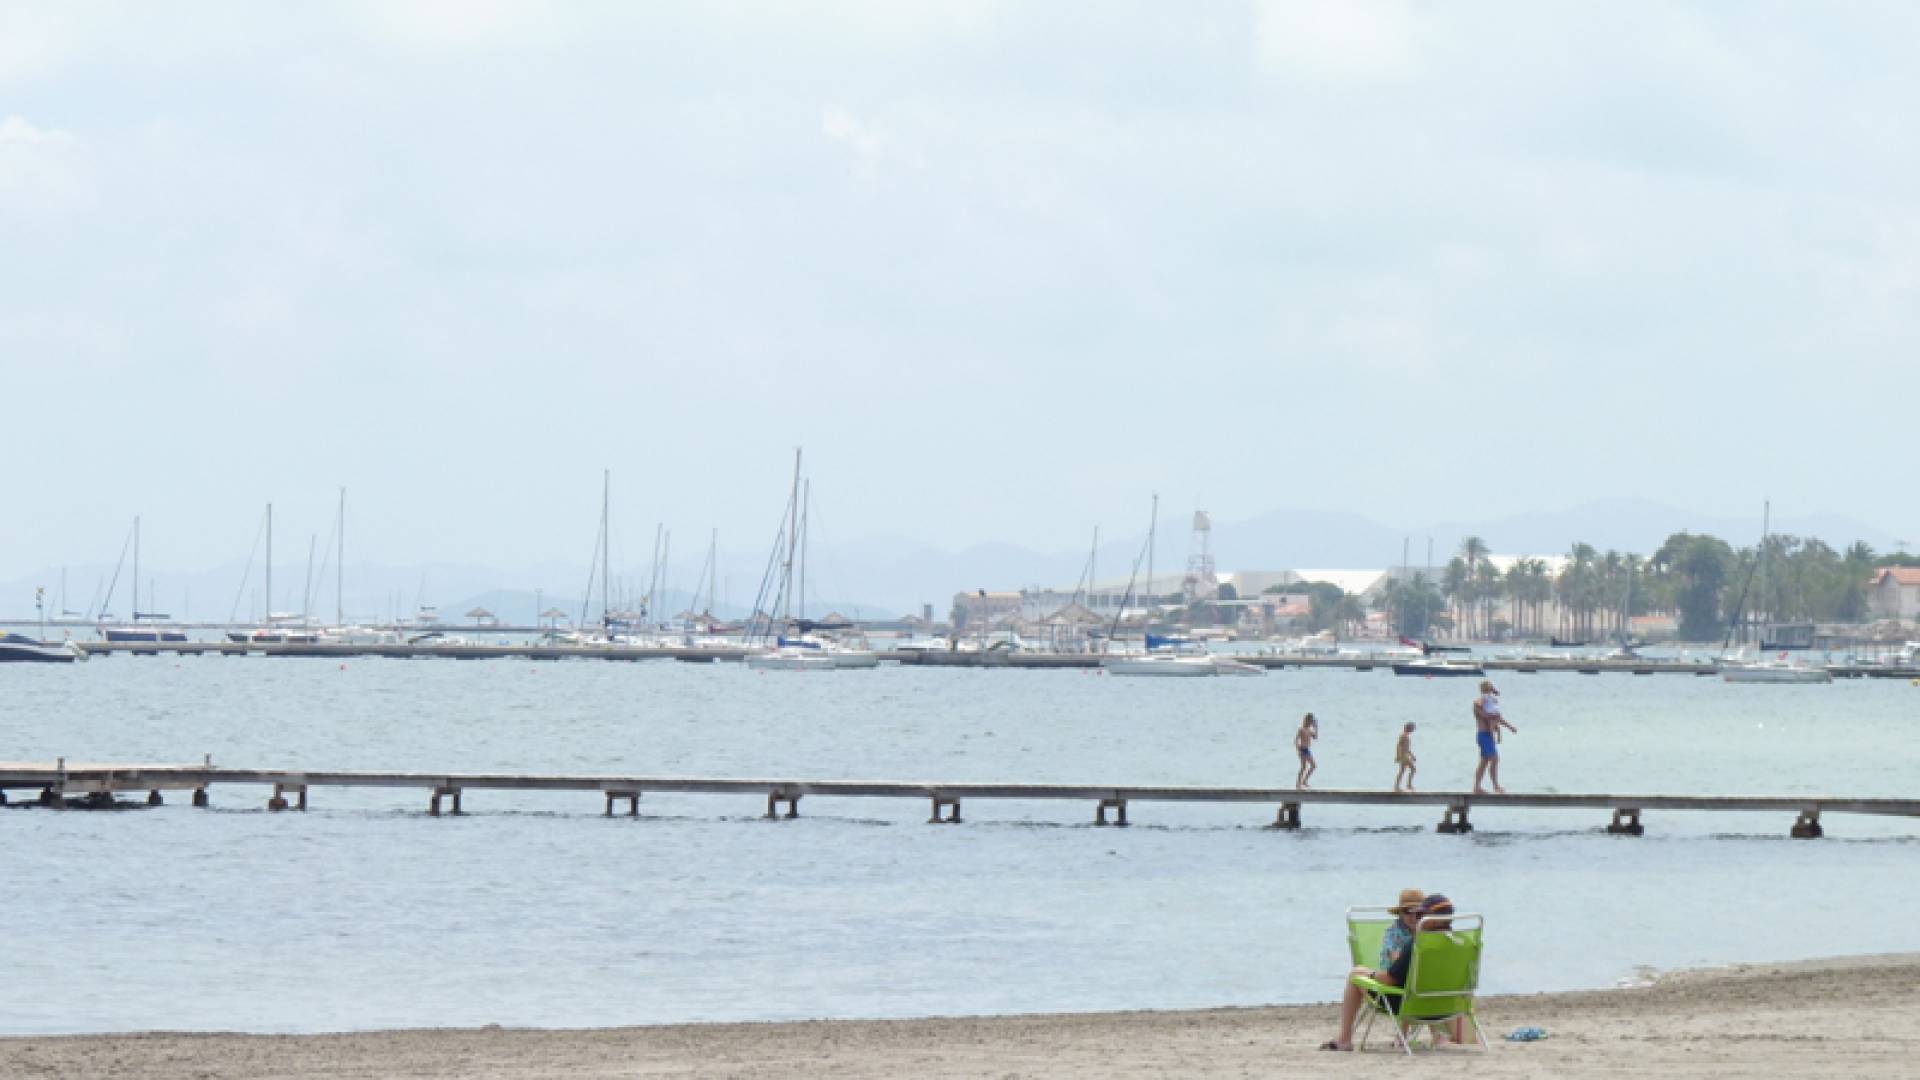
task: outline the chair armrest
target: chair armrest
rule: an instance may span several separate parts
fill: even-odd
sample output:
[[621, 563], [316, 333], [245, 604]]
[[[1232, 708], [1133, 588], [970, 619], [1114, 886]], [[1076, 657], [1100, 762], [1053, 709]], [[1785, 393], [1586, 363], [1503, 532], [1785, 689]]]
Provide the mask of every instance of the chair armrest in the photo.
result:
[[1369, 976], [1355, 975], [1350, 977], [1351, 983], [1373, 993], [1402, 997], [1406, 994], [1405, 988], [1387, 984]]

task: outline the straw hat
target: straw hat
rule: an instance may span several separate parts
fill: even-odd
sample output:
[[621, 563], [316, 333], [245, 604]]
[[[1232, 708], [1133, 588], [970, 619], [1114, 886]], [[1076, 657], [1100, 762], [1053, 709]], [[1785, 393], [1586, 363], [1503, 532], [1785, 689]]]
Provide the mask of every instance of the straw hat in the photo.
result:
[[1401, 889], [1397, 904], [1388, 909], [1392, 913], [1398, 915], [1409, 911], [1420, 910], [1426, 895], [1419, 889]]

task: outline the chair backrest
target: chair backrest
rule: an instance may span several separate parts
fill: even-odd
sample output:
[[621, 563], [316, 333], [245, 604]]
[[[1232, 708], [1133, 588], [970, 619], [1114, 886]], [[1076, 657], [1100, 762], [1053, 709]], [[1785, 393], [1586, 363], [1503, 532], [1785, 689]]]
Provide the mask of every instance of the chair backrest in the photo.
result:
[[1407, 983], [1408, 993], [1401, 1006], [1401, 1015], [1407, 1017], [1447, 1017], [1467, 1012], [1477, 991], [1484, 927], [1483, 917], [1473, 914], [1458, 914], [1439, 919], [1424, 919], [1415, 935], [1412, 960]]
[[1374, 968], [1379, 964], [1382, 941], [1387, 930], [1398, 920], [1387, 908], [1367, 907], [1347, 908], [1348, 939], [1351, 962], [1354, 966]]

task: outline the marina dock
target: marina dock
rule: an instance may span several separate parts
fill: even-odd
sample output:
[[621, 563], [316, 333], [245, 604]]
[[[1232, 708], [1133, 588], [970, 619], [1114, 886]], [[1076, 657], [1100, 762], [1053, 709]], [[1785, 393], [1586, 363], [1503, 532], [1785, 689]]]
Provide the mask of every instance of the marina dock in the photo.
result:
[[1461, 835], [1472, 831], [1471, 811], [1513, 808], [1609, 812], [1605, 832], [1642, 836], [1644, 812], [1734, 812], [1796, 815], [1789, 834], [1799, 839], [1823, 836], [1823, 815], [1850, 814], [1920, 818], [1920, 799], [1799, 795], [1561, 794], [1534, 793], [1396, 792], [1365, 790], [1100, 785], [672, 777], [624, 775], [561, 775], [238, 769], [214, 766], [210, 759], [197, 765], [69, 763], [64, 758], [51, 763], [0, 763], [0, 804], [13, 792], [28, 791], [32, 805], [55, 809], [127, 807], [116, 795], [145, 792], [147, 805], [163, 805], [166, 792], [190, 792], [193, 806], [209, 807], [214, 786], [271, 788], [265, 809], [305, 811], [314, 788], [412, 789], [424, 794], [427, 815], [465, 813], [464, 796], [477, 792], [578, 792], [603, 798], [605, 815], [639, 816], [642, 796], [653, 793], [706, 794], [764, 801], [766, 819], [797, 819], [804, 797], [920, 800], [930, 807], [929, 823], [958, 824], [969, 799], [1090, 803], [1096, 826], [1127, 826], [1132, 805], [1159, 803], [1253, 804], [1276, 807], [1272, 828], [1295, 831], [1303, 826], [1303, 807], [1374, 806], [1441, 808], [1437, 832]]
[[[225, 656], [344, 659], [360, 657], [474, 659], [520, 658], [546, 661], [580, 659], [624, 661], [669, 660], [698, 663], [741, 661], [754, 650], [744, 646], [687, 646], [425, 641], [413, 643], [308, 643], [286, 644], [205, 640], [180, 642], [74, 642], [90, 658], [116, 655]], [[992, 650], [880, 650], [875, 650], [881, 660], [908, 666], [1032, 670], [1099, 669], [1103, 658], [1099, 653]], [[1712, 661], [1662, 658], [1615, 659], [1573, 656], [1473, 659], [1486, 672], [1714, 676], [1719, 671]], [[1271, 671], [1311, 668], [1342, 669], [1363, 672], [1390, 671], [1396, 658], [1387, 655], [1259, 653], [1221, 653], [1223, 656]], [[1826, 665], [1835, 678], [1920, 679], [1920, 668], [1870, 664]]]

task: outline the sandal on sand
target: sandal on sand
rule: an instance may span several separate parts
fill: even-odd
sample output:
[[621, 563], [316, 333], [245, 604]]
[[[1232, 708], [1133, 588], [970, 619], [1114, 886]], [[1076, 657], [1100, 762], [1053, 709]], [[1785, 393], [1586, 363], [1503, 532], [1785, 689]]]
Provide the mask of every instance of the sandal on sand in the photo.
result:
[[1330, 1040], [1320, 1045], [1318, 1049], [1324, 1051], [1334, 1051], [1351, 1052], [1353, 1048], [1350, 1046], [1342, 1047], [1334, 1040]]

